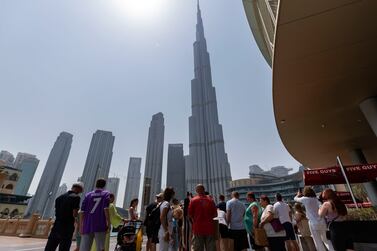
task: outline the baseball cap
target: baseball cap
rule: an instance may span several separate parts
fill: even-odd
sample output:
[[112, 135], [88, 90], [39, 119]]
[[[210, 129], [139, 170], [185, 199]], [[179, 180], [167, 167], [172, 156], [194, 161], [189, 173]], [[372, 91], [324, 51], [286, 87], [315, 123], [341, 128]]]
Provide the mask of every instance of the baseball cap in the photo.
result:
[[160, 193], [155, 196], [158, 198], [162, 198], [163, 197], [163, 193]]

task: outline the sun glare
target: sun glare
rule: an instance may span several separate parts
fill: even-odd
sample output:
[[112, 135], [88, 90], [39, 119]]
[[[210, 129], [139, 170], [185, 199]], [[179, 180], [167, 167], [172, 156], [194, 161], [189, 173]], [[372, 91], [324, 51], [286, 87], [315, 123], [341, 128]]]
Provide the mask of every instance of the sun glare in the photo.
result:
[[127, 18], [136, 19], [139, 21], [146, 20], [150, 20], [154, 18], [159, 14], [161, 14], [165, 1], [166, 0], [114, 0], [117, 9], [119, 9]]

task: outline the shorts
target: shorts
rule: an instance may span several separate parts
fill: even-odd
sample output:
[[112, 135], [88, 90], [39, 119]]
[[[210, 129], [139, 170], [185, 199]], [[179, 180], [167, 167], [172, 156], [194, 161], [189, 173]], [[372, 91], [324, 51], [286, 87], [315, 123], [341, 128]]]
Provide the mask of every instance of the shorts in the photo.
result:
[[106, 232], [98, 232], [94, 233], [90, 233], [81, 235], [81, 238], [80, 251], [90, 251], [92, 246], [93, 240], [95, 240], [96, 248], [96, 250], [104, 250], [105, 248]]
[[229, 230], [227, 226], [223, 224], [219, 224], [219, 230], [221, 238], [231, 238], [230, 235]]
[[153, 227], [147, 227], [146, 231], [147, 237], [147, 238], [152, 241], [151, 242], [155, 244], [159, 243], [159, 239], [158, 234], [159, 228], [156, 229], [158, 230], [151, 228]]
[[248, 235], [245, 229], [240, 230], [236, 230], [230, 229], [230, 235], [233, 240], [234, 240], [234, 251], [239, 251], [250, 248], [249, 247], [248, 238], [247, 234]]
[[286, 234], [287, 240], [296, 240], [294, 229], [292, 223], [288, 222], [286, 222], [282, 224], [285, 230]]
[[216, 251], [216, 242], [214, 237], [212, 236], [203, 236], [193, 235], [192, 240], [192, 251], [200, 251], [204, 250], [209, 251]]

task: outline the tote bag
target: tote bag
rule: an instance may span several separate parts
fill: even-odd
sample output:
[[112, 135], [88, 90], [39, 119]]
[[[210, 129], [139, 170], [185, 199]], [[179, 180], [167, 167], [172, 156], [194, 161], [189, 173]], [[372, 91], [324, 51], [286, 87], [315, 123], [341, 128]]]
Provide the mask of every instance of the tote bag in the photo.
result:
[[257, 246], [261, 246], [263, 247], [268, 246], [268, 241], [266, 231], [262, 228], [255, 228], [254, 231], [254, 239], [255, 243]]

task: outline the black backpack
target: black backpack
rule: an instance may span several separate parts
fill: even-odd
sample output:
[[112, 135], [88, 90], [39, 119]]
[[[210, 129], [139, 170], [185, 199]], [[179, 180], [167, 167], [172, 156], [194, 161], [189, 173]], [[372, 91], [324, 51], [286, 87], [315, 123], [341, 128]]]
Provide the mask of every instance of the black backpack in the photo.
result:
[[159, 203], [148, 213], [146, 221], [146, 226], [149, 227], [155, 228], [159, 228], [161, 224], [160, 219], [160, 207], [162, 203]]

